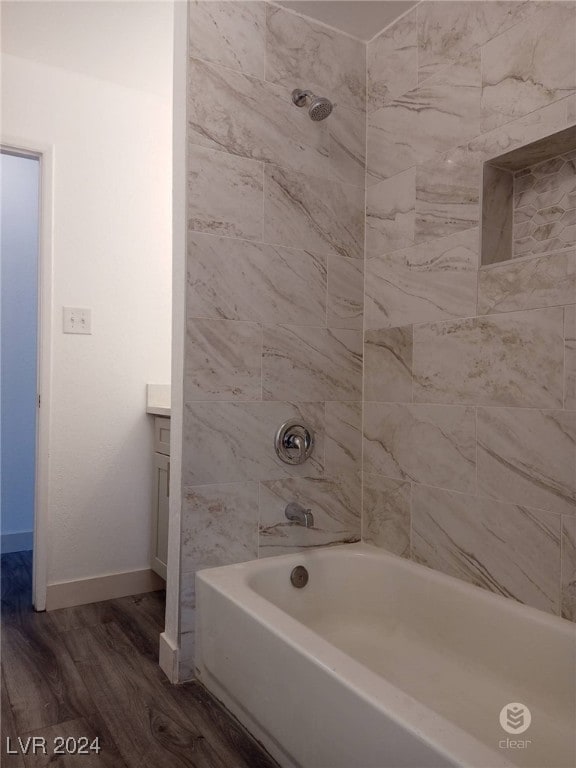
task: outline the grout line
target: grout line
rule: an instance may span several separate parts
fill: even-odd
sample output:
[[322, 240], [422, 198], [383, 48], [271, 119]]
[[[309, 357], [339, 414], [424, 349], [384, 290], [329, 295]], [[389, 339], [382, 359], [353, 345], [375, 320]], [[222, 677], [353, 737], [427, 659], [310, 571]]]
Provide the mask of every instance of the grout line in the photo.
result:
[[288, 8], [280, 4], [274, 0], [267, 0], [267, 4], [276, 8], [284, 12], [297, 17], [312, 25], [317, 25], [321, 27], [365, 45], [367, 41], [354, 35], [315, 18], [302, 13], [292, 8]]
[[390, 22], [372, 37], [364, 42], [368, 45], [376, 41], [377, 38], [392, 27], [401, 20], [411, 13], [415, 9], [425, 1], [423, 0], [418, 0], [409, 8]]

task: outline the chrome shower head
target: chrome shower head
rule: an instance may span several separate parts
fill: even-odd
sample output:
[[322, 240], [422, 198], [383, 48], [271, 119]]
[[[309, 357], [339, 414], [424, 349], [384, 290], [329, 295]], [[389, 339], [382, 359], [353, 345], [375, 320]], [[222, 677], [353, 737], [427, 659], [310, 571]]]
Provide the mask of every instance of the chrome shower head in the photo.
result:
[[318, 97], [309, 90], [294, 89], [292, 93], [292, 100], [295, 105], [299, 107], [304, 107], [310, 101], [308, 113], [310, 117], [313, 121], [322, 121], [330, 115], [333, 109], [333, 105], [330, 100], [324, 97]]
[[322, 97], [316, 97], [309, 106], [309, 116], [314, 121], [322, 121], [330, 115], [333, 109], [333, 106], [329, 99]]

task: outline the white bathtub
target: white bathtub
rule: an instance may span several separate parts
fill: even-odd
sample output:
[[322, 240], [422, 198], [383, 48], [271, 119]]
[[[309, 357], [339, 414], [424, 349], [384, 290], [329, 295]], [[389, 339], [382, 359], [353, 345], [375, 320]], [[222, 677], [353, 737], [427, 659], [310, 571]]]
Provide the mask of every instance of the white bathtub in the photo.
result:
[[[283, 766], [311, 768], [432, 768], [436, 766], [574, 768], [576, 757], [574, 728], [576, 687], [576, 630], [575, 625], [360, 543], [200, 571], [197, 575], [197, 676], [223, 702]], [[501, 708], [515, 701], [530, 707], [532, 725], [521, 734], [507, 734], [498, 722]], [[311, 578], [304, 589], [294, 589], [289, 580], [291, 569], [300, 563], [308, 569]]]

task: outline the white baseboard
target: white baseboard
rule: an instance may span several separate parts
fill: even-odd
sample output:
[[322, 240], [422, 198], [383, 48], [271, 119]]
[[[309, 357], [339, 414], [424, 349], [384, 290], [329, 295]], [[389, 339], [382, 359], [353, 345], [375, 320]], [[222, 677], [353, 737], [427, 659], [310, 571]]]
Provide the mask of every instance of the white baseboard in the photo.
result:
[[159, 665], [166, 675], [171, 683], [178, 683], [178, 647], [164, 632], [160, 634], [159, 661]]
[[24, 531], [24, 532], [1, 534], [1, 541], [0, 545], [2, 554], [24, 551], [31, 551], [33, 548], [33, 531]]
[[149, 569], [114, 574], [100, 577], [51, 584], [47, 585], [46, 610], [48, 611], [137, 594], [164, 589], [166, 583], [155, 573]]

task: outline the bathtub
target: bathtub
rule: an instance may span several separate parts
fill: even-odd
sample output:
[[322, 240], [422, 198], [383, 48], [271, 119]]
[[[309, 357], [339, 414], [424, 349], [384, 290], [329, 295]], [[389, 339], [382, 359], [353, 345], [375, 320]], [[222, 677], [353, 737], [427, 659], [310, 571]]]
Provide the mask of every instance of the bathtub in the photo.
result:
[[[576, 761], [574, 728], [576, 688], [576, 627], [570, 623], [361, 543], [204, 570], [197, 573], [197, 677], [267, 749], [281, 766], [311, 768], [433, 768], [448, 766], [487, 768], [518, 766], [529, 768], [574, 768]], [[527, 730], [508, 732], [499, 724], [500, 711], [511, 702], [528, 706], [532, 720]], [[304, 565], [309, 573], [309, 583], [300, 590], [291, 585], [289, 575], [295, 565]]]

